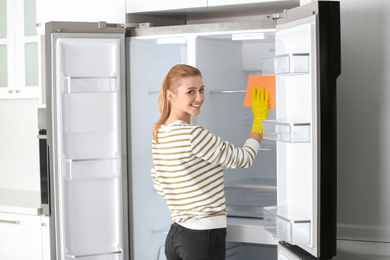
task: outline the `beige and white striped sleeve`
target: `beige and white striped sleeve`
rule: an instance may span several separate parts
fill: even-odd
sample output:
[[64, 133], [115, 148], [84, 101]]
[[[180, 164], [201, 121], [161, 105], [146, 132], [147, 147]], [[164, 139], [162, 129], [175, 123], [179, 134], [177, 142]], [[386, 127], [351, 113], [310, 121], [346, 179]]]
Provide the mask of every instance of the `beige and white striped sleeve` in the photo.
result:
[[242, 148], [240, 148], [228, 142], [224, 141], [219, 137], [211, 133], [207, 130], [202, 127], [195, 127], [191, 132], [190, 139], [192, 150], [194, 155], [207, 161], [213, 164], [220, 165], [226, 168], [245, 168], [250, 167], [253, 163], [258, 150], [260, 145], [256, 140], [252, 139], [247, 139], [247, 140]]
[[156, 191], [160, 196], [164, 197], [164, 194], [158, 178], [154, 165], [151, 170], [152, 180], [153, 178], [154, 187]]

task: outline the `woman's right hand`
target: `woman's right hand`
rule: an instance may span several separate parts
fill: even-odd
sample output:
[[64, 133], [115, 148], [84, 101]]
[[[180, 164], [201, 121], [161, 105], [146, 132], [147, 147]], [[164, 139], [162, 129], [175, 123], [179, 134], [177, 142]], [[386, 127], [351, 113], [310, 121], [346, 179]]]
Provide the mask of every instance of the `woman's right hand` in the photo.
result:
[[263, 120], [267, 120], [269, 111], [269, 104], [268, 106], [269, 95], [268, 91], [265, 91], [263, 87], [258, 87], [257, 89], [253, 87], [252, 104], [252, 109], [254, 116], [254, 120], [252, 128], [252, 132], [259, 133], [262, 137], [263, 135], [263, 126], [262, 122]]

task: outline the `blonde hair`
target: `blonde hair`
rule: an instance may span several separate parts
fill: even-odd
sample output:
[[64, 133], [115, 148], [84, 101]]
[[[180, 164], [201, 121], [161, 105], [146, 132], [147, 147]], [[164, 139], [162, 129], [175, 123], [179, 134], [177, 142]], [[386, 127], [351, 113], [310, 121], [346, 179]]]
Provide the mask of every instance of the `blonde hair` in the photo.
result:
[[191, 76], [202, 76], [200, 71], [196, 68], [188, 65], [182, 64], [178, 64], [171, 68], [170, 70], [163, 80], [161, 88], [158, 99], [158, 107], [160, 111], [160, 117], [154, 127], [153, 132], [153, 138], [157, 144], [158, 142], [158, 136], [157, 134], [160, 127], [166, 122], [170, 115], [171, 111], [171, 104], [168, 99], [167, 91], [169, 90], [175, 93], [176, 88], [180, 85], [180, 80]]

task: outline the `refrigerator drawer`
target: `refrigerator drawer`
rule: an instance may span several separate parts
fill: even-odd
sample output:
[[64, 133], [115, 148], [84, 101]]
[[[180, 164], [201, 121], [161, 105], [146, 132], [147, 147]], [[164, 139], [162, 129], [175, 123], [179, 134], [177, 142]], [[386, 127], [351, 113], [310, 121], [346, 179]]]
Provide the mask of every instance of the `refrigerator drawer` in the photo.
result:
[[263, 208], [265, 229], [267, 230], [282, 240], [292, 244], [310, 244], [311, 240], [310, 236], [311, 230], [311, 221], [308, 219], [300, 216], [295, 212], [284, 206], [276, 206], [270, 207]]
[[225, 185], [225, 192], [226, 202], [228, 209], [228, 216], [243, 217], [263, 218], [263, 207], [271, 206], [276, 204], [277, 200], [276, 185], [276, 179], [270, 180], [262, 178], [258, 178], [253, 177], [249, 178], [242, 179], [232, 182], [227, 182]]
[[287, 122], [275, 120], [267, 120], [263, 122], [264, 130], [264, 134], [263, 138], [269, 140], [275, 141], [279, 141], [293, 143], [306, 143], [310, 142], [310, 123], [299, 123]]

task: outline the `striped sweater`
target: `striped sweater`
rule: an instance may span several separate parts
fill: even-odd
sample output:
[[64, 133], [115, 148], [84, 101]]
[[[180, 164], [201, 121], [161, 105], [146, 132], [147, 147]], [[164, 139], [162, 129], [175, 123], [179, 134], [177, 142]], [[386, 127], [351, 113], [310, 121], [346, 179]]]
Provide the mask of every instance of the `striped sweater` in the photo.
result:
[[158, 132], [158, 145], [153, 139], [152, 148], [154, 165], [151, 171], [155, 189], [167, 202], [173, 221], [190, 229], [209, 229], [226, 227], [226, 210], [224, 188], [223, 168], [250, 167], [254, 160], [260, 144], [254, 139], [248, 139], [242, 149], [237, 147], [212, 134], [202, 127], [188, 124], [183, 121], [177, 121], [167, 126], [162, 125]]

